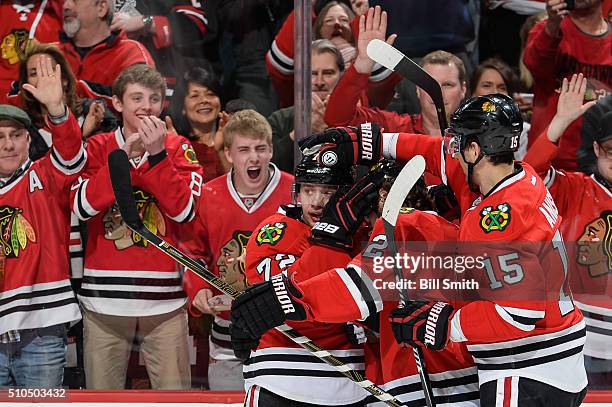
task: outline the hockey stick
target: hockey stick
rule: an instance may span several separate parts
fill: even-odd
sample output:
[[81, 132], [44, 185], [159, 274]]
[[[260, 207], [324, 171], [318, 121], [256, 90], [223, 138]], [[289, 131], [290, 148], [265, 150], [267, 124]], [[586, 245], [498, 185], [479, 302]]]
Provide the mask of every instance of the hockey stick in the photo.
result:
[[[142, 222], [133, 195], [133, 188], [131, 182], [129, 159], [125, 151], [118, 149], [110, 153], [108, 159], [109, 169], [112, 185], [117, 203], [123, 220], [128, 227], [143, 238], [183, 266], [191, 270], [197, 275], [219, 290], [233, 298], [237, 297], [241, 293], [230, 285], [209, 271], [206, 266], [183, 253], [150, 231]], [[357, 371], [351, 369], [337, 358], [286, 324], [284, 324], [275, 328], [284, 334], [296, 343], [316, 356], [378, 399], [393, 407], [405, 407], [399, 401], [369, 380]]]
[[432, 99], [436, 108], [441, 133], [443, 135], [448, 126], [441, 88], [438, 82], [420, 66], [406, 56], [394, 47], [379, 39], [374, 39], [367, 45], [367, 53], [370, 58], [390, 70], [398, 73], [426, 92]]
[[[390, 257], [396, 258], [397, 250], [394, 233], [400, 210], [406, 197], [423, 173], [425, 169], [425, 161], [422, 156], [416, 155], [405, 165], [396, 178], [387, 195], [382, 212], [383, 225], [387, 242]], [[424, 393], [427, 407], [435, 407], [435, 402], [431, 385], [424, 361], [423, 352], [421, 348], [413, 348], [414, 356]], [[394, 273], [399, 287], [404, 287], [399, 289], [400, 301], [400, 307], [404, 307], [409, 300], [408, 294], [406, 288], [401, 284], [403, 277], [402, 272], [394, 264]]]

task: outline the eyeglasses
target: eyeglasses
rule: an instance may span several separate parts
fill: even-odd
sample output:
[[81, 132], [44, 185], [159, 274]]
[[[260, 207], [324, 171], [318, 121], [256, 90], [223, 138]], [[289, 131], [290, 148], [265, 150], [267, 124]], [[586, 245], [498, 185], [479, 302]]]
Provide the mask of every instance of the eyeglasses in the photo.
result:
[[599, 146], [599, 150], [602, 155], [606, 158], [612, 160], [612, 147], [607, 149], [604, 147], [602, 143], [598, 142], [597, 143]]

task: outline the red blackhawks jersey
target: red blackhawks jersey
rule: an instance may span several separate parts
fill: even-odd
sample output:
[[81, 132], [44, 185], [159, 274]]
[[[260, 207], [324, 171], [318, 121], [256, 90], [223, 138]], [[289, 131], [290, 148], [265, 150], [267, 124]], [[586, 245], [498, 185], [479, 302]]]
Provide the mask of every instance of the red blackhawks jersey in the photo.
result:
[[[412, 350], [400, 348], [394, 337], [389, 320], [392, 309], [398, 306], [398, 301], [383, 300], [383, 310], [379, 314], [380, 327], [379, 358], [379, 370], [378, 379], [374, 378], [371, 372], [369, 355], [366, 354], [368, 377], [402, 402], [411, 405], [426, 405]], [[431, 382], [437, 406], [479, 406], [478, 378], [476, 366], [463, 343], [451, 343], [444, 350], [435, 352], [424, 349], [425, 363]], [[435, 214], [411, 209], [403, 208], [400, 213], [395, 230], [396, 242], [428, 241], [454, 242], [458, 237], [458, 227]], [[387, 246], [382, 220], [379, 219], [374, 226], [368, 246], [362, 254], [352, 260], [349, 266], [356, 270], [360, 269], [373, 276], [371, 265], [365, 257], [382, 255], [380, 248]], [[377, 402], [368, 406], [384, 407], [385, 403]]]
[[[226, 282], [241, 291], [247, 286], [244, 261], [233, 261], [244, 255], [248, 241], [257, 225], [266, 218], [275, 213], [281, 205], [291, 201], [293, 176], [283, 172], [271, 163], [270, 167], [271, 177], [265, 188], [257, 198], [241, 198], [232, 181], [232, 172], [214, 179], [204, 185], [197, 215], [193, 224], [194, 242], [185, 242], [196, 256], [205, 259], [211, 272], [222, 277]], [[210, 339], [210, 356], [216, 359], [235, 359], [229, 336], [229, 312], [224, 312], [215, 316]], [[213, 290], [216, 294], [220, 293], [191, 271], [187, 271], [185, 278], [185, 288], [191, 304], [196, 294], [202, 289], [207, 288]], [[198, 310], [190, 306], [190, 312], [195, 315], [201, 315]]]
[[570, 281], [576, 305], [582, 310], [587, 327], [587, 338], [584, 351], [586, 355], [604, 359], [612, 359], [612, 302], [609, 297], [612, 290], [612, 205], [611, 185], [599, 175], [588, 176], [582, 173], [558, 170], [549, 165], [556, 155], [559, 147], [551, 142], [544, 132], [534, 144], [525, 159], [532, 163], [542, 177], [557, 205], [559, 212], [563, 219], [560, 230], [570, 250], [570, 264], [571, 268]]
[[96, 45], [82, 58], [77, 51], [75, 45], [72, 40], [62, 33], [58, 46], [64, 54], [70, 65], [74, 74], [80, 81], [79, 93], [86, 97], [93, 95], [97, 97], [112, 95], [111, 86], [120, 73], [127, 67], [140, 63], [155, 66], [149, 51], [139, 42], [128, 38], [124, 31], [112, 33], [105, 41]]
[[[524, 377], [543, 382], [569, 392], [580, 392], [587, 384], [583, 358], [583, 348], [585, 340], [585, 326], [581, 312], [574, 308], [567, 285], [567, 255], [559, 230], [561, 220], [553, 200], [542, 181], [529, 165], [517, 164], [515, 172], [501, 181], [485, 196], [478, 196], [466, 209], [466, 200], [470, 195], [464, 174], [457, 168], [450, 174], [451, 157], [444, 155], [442, 138], [420, 135], [395, 134], [384, 136], [383, 150], [387, 156], [406, 161], [416, 154], [422, 154], [431, 170], [447, 180], [465, 210], [460, 226], [459, 243], [472, 243], [488, 260], [487, 272], [477, 274], [486, 278], [480, 281], [479, 297], [459, 308], [452, 318], [450, 336], [453, 342], [465, 342], [477, 366], [480, 384], [512, 376]], [[317, 321], [336, 322], [366, 317], [379, 309], [380, 305], [373, 299], [377, 290], [365, 272], [353, 271], [349, 280], [342, 276], [345, 271], [332, 270], [299, 284], [312, 316]], [[329, 307], [329, 298], [335, 298], [342, 308]]]
[[50, 125], [55, 145], [45, 157], [33, 163], [29, 160], [8, 180], [4, 180], [0, 189], [0, 241], [4, 254], [0, 280], [0, 301], [2, 311], [0, 315], [0, 334], [12, 330], [39, 328], [79, 320], [81, 316], [69, 279], [69, 267], [67, 241], [69, 222], [69, 186], [85, 166], [86, 156], [81, 141], [81, 132], [74, 117], [71, 113], [67, 121], [59, 125]]
[[[262, 336], [259, 346], [244, 364], [245, 388], [258, 385], [284, 397], [301, 402], [326, 405], [342, 405], [354, 403], [364, 399], [368, 394], [344, 376], [276, 330], [270, 330]], [[261, 282], [281, 273], [292, 275], [299, 281], [309, 278], [323, 270], [344, 265], [350, 260], [349, 254], [342, 252], [314, 247], [308, 253], [305, 263], [316, 266], [307, 268], [299, 267], [300, 259], [311, 245], [308, 239], [312, 229], [300, 220], [301, 209], [293, 207], [283, 207], [282, 211], [265, 219], [255, 230], [247, 245], [246, 266], [247, 278], [250, 284]], [[288, 321], [289, 325], [344, 362], [349, 368], [360, 371], [364, 371], [364, 351], [362, 346], [350, 344], [343, 323], [334, 324]]]
[[14, 81], [18, 80], [20, 63], [25, 57], [25, 52], [28, 41], [33, 38], [44, 43], [50, 43], [58, 41], [62, 23], [62, 2], [49, 0], [28, 0], [22, 1], [0, 0], [0, 46], [1, 50], [0, 65], [0, 104], [8, 103], [8, 95]]
[[[593, 100], [604, 97], [612, 93], [612, 29], [609, 24], [606, 32], [598, 36], [583, 33], [568, 15], [561, 23], [559, 37], [553, 38], [545, 30], [546, 20], [540, 22], [534, 26], [530, 33], [524, 52], [524, 63], [534, 77], [534, 93], [533, 118], [529, 135], [529, 145], [531, 146], [548, 125], [556, 112], [561, 84], [564, 78], [571, 79], [572, 74], [583, 73], [588, 80], [586, 99]], [[576, 153], [580, 143], [582, 118], [578, 118], [568, 127], [560, 141], [561, 148], [553, 164], [558, 168], [576, 170]]]
[[[79, 295], [80, 302], [86, 309], [103, 314], [122, 316], [141, 316], [156, 315], [170, 312], [184, 305], [186, 301], [179, 267], [172, 259], [129, 230], [123, 221], [116, 205], [109, 174], [107, 159], [110, 152], [123, 146], [125, 140], [121, 127], [114, 132], [96, 135], [88, 140], [87, 149], [89, 164], [83, 175], [72, 188], [71, 196], [74, 213], [88, 225], [88, 238], [85, 254], [84, 274]], [[132, 180], [136, 203], [144, 223], [149, 229], [173, 245], [177, 242], [177, 234], [180, 224], [191, 221], [195, 217], [197, 200], [201, 192], [202, 173], [191, 144], [184, 138], [169, 132], [165, 141], [167, 156], [152, 167], [148, 162], [148, 152], [138, 159], [130, 159]]]
[[[266, 55], [266, 66], [275, 90], [279, 97], [280, 107], [293, 106], [293, 86], [294, 64], [294, 26], [295, 16], [293, 10], [286, 19], [271, 45], [270, 49]], [[385, 106], [390, 102], [394, 87], [402, 78], [376, 62], [369, 77], [367, 97], [364, 91], [361, 100], [363, 105]], [[358, 38], [358, 24], [359, 18], [354, 18], [350, 24], [353, 36]], [[316, 16], [312, 15], [313, 23]]]

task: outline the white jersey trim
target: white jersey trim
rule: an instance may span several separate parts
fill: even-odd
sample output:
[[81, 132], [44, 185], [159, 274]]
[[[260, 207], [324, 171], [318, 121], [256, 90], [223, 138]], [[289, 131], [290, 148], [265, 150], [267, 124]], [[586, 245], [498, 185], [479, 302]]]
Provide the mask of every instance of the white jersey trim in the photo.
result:
[[[279, 347], [261, 349], [251, 352], [251, 358], [245, 362], [243, 370], [245, 377], [245, 388], [257, 385], [283, 397], [302, 402], [315, 404], [334, 405], [350, 404], [363, 400], [369, 393], [339, 373], [333, 368], [314, 356], [305, 349], [297, 348], [283, 348]], [[355, 358], [360, 362], [356, 363], [346, 362], [348, 367], [355, 370], [364, 370], [363, 349], [353, 349], [351, 350], [328, 350], [333, 356], [340, 358]], [[296, 376], [291, 375], [292, 370], [300, 374]], [[260, 358], [264, 361], [258, 362], [256, 359]], [[309, 371], [313, 375], [305, 375]], [[315, 394], [312, 389], [317, 389]], [[279, 360], [274, 360], [276, 356]], [[277, 371], [268, 370], [273, 369]]]
[[234, 201], [242, 210], [248, 214], [252, 214], [253, 213], [262, 206], [275, 190], [281, 179], [281, 171], [272, 163], [270, 163], [269, 170], [272, 174], [272, 175], [268, 183], [255, 202], [251, 208], [247, 208], [234, 186], [232, 179], [233, 170], [226, 174], [226, 184], [231, 197]]
[[[80, 320], [81, 316], [77, 302], [68, 279], [55, 282], [36, 284], [7, 291], [0, 294], [0, 303], [4, 303], [0, 309], [4, 316], [0, 317], [0, 333], [12, 330], [40, 328]], [[24, 312], [23, 307], [32, 306], [31, 310]], [[18, 296], [23, 298], [14, 299]], [[41, 307], [42, 303], [46, 306]]]
[[281, 73], [285, 75], [289, 75], [293, 74], [294, 70], [294, 60], [288, 56], [283, 53], [279, 48], [277, 44], [276, 40], [274, 40], [268, 52], [268, 59], [273, 66]]

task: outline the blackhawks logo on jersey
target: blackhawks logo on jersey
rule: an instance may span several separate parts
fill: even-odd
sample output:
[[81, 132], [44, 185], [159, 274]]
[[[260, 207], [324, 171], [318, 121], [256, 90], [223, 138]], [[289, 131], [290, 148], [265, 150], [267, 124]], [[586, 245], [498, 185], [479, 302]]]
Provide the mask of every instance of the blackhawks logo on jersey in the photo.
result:
[[242, 292], [248, 286], [247, 281], [244, 261], [246, 254], [246, 247], [249, 239], [252, 233], [251, 231], [235, 231], [232, 236], [221, 248], [216, 264], [219, 276], [224, 282], [230, 285], [235, 289]]
[[511, 210], [510, 205], [506, 203], [501, 203], [503, 204], [498, 205], [496, 209], [490, 206], [484, 208], [481, 212], [482, 218], [481, 216], [480, 225], [486, 234], [495, 231], [504, 231], [507, 226], [510, 222], [511, 218], [510, 211]]
[[3, 59], [7, 60], [9, 64], [14, 65], [19, 63], [25, 60], [25, 54], [27, 46], [29, 42], [29, 33], [24, 29], [16, 29], [18, 30], [13, 30], [3, 38], [0, 45], [1, 55]]
[[184, 143], [182, 144], [182, 148], [184, 151], [184, 157], [189, 163], [194, 164], [198, 164], [198, 162], [196, 154], [193, 148], [190, 144]]
[[[115, 247], [119, 250], [127, 249], [132, 246], [147, 247], [149, 242], [137, 234], [132, 232], [125, 224], [122, 219], [117, 204], [113, 204], [104, 216], [102, 220], [104, 226], [106, 239], [114, 241]], [[135, 189], [134, 194], [138, 210], [146, 227], [154, 233], [165, 237], [166, 231], [165, 220], [153, 196], [147, 192], [139, 189]]]
[[416, 210], [413, 208], [405, 207], [401, 207], [399, 213], [402, 214], [409, 214], [414, 212]]
[[268, 244], [273, 245], [277, 244], [283, 236], [287, 225], [283, 222], [277, 222], [273, 224], [267, 224], [262, 227], [259, 231], [256, 237], [256, 241], [258, 245]]
[[612, 273], [612, 210], [605, 210], [596, 218], [587, 223], [582, 234], [577, 241], [577, 262], [581, 265], [587, 267], [590, 277], [599, 277]]
[[36, 243], [36, 235], [30, 223], [22, 214], [23, 210], [20, 208], [16, 208], [8, 206], [0, 206], [0, 230], [1, 234], [0, 239], [5, 258], [18, 258], [21, 251], [26, 249], [28, 242]]

